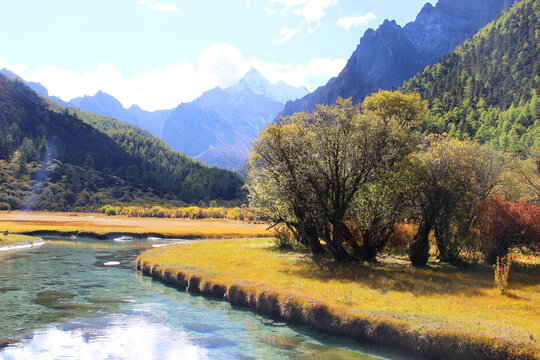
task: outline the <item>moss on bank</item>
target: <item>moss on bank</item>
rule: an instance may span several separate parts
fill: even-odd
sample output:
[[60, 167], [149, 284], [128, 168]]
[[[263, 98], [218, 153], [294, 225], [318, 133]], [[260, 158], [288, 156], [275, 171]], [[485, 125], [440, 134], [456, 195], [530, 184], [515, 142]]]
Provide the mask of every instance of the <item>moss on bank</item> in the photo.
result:
[[511, 275], [512, 297], [498, 295], [493, 282], [492, 273], [485, 269], [463, 271], [452, 268], [436, 267], [419, 271], [398, 263], [381, 266], [369, 266], [360, 264], [340, 265], [321, 259], [315, 261], [308, 256], [277, 251], [268, 240], [258, 239], [242, 240], [204, 241], [149, 250], [138, 257], [137, 266], [145, 273], [183, 290], [224, 299], [235, 305], [247, 306], [263, 314], [295, 323], [306, 325], [314, 329], [399, 347], [413, 353], [432, 358], [525, 359], [539, 358], [536, 336], [539, 332], [538, 312], [539, 296], [538, 274], [534, 273], [515, 273]]

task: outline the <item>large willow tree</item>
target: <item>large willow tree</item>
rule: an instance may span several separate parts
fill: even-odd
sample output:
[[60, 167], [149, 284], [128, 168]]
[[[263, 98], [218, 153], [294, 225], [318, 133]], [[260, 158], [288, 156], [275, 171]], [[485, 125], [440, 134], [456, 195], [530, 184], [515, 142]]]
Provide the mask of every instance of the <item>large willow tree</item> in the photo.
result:
[[[366, 99], [362, 106], [354, 106], [351, 100], [338, 99], [337, 104], [332, 106], [318, 106], [314, 113], [299, 113], [282, 119], [279, 124], [271, 124], [261, 132], [254, 142], [250, 156], [247, 185], [252, 206], [264, 213], [271, 222], [288, 226], [313, 253], [328, 252], [338, 261], [374, 257], [373, 251], [366, 251], [367, 246], [374, 247], [364, 238], [353, 235], [347, 223], [374, 210], [393, 209], [379, 204], [386, 199], [363, 202], [357, 199], [373, 196], [373, 189], [389, 179], [389, 171], [393, 169], [414, 149], [415, 139], [411, 127], [427, 106], [417, 94], [406, 95], [395, 92], [382, 91]], [[361, 230], [362, 235], [372, 223], [366, 222]], [[393, 222], [387, 226], [393, 227]]]

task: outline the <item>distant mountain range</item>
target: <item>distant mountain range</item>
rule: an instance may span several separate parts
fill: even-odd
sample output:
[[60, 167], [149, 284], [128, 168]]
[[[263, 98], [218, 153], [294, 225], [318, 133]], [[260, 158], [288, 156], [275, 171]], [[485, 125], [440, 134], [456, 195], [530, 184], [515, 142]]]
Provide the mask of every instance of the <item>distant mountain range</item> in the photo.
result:
[[0, 74], [0, 203], [6, 203], [14, 209], [42, 209], [57, 210], [80, 209], [96, 209], [103, 205], [120, 202], [125, 204], [136, 203], [152, 204], [162, 202], [164, 198], [173, 203], [190, 203], [215, 199], [228, 201], [243, 200], [242, 181], [235, 173], [206, 165], [172, 149], [161, 140], [141, 129], [106, 116], [81, 111], [73, 107], [66, 107], [36, 93], [20, 80]]
[[65, 106], [69, 104], [58, 97], [52, 96], [49, 95], [48, 91], [41, 83], [25, 81], [23, 78], [16, 74], [5, 68], [0, 69], [0, 73], [10, 78], [14, 78], [19, 80], [25, 84], [31, 89], [41, 96], [50, 99], [59, 103]]
[[[366, 95], [378, 90], [396, 88], [469, 38], [491, 21], [502, 11], [513, 4], [515, 0], [439, 0], [434, 7], [427, 2], [414, 21], [402, 27], [391, 21], [385, 20], [377, 30], [370, 29], [366, 31], [345, 67], [337, 77], [333, 78], [325, 85], [310, 93], [304, 88], [295, 88], [282, 82], [272, 84], [253, 68], [234, 86], [224, 89], [218, 87], [206, 92], [192, 102], [179, 104], [176, 108], [151, 112], [145, 111], [135, 105], [127, 109], [112, 96], [102, 92], [71, 100], [69, 104], [82, 110], [112, 117], [121, 121], [138, 126], [163, 139], [173, 148], [208, 164], [232, 170], [243, 167], [252, 141], [263, 127], [278, 116], [313, 110], [316, 104], [333, 104], [338, 97], [352, 97], [354, 102], [361, 102]], [[36, 83], [26, 84], [42, 95], [51, 98], [44, 87]]]
[[314, 110], [316, 104], [333, 104], [338, 97], [347, 98], [351, 96], [354, 102], [361, 102], [365, 96], [380, 89], [396, 88], [427, 66], [435, 63], [439, 57], [448, 53], [494, 19], [503, 10], [513, 4], [515, 0], [439, 0], [435, 6], [427, 3], [413, 22], [401, 27], [394, 21], [385, 20], [377, 30], [370, 29], [366, 31], [345, 67], [337, 77], [332, 79], [324, 86], [300, 99], [288, 102], [280, 115], [290, 115], [297, 112]]
[[191, 103], [180, 104], [164, 122], [162, 137], [171, 147], [206, 163], [229, 169], [237, 169], [242, 167], [248, 154], [251, 143], [258, 133], [266, 125], [271, 122], [284, 106], [284, 100], [299, 97], [308, 93], [306, 89], [295, 88], [284, 83], [271, 84], [256, 69], [252, 69], [234, 86], [224, 89], [218, 87], [206, 92]]
[[148, 131], [152, 134], [165, 140], [172, 148], [207, 164], [231, 170], [239, 169], [244, 165], [251, 143], [261, 129], [274, 119], [288, 100], [299, 98], [309, 93], [305, 87], [297, 88], [282, 81], [272, 84], [258, 71], [252, 67], [238, 83], [231, 87], [224, 89], [217, 87], [206, 92], [192, 102], [179, 104], [176, 108], [151, 112], [134, 105], [126, 109], [117, 99], [99, 90], [95, 95], [74, 98], [67, 103], [56, 97], [49, 96], [48, 90], [40, 83], [28, 82], [5, 68], [0, 71], [7, 76], [17, 78], [39, 94], [66, 106], [73, 106], [87, 112], [108, 116]]
[[141, 109], [135, 105], [126, 110], [114, 96], [99, 92], [92, 96], [86, 96], [73, 99], [68, 103], [82, 110], [105, 115], [140, 127], [163, 139], [173, 148], [208, 164], [232, 170], [242, 167], [248, 154], [251, 142], [265, 125], [272, 121], [283, 107], [286, 101], [304, 96], [308, 93], [307, 89], [294, 87], [282, 82], [272, 84], [256, 70], [251, 68], [237, 84], [226, 89], [217, 87], [204, 93], [197, 99], [189, 103], [183, 103], [174, 109], [149, 112]]

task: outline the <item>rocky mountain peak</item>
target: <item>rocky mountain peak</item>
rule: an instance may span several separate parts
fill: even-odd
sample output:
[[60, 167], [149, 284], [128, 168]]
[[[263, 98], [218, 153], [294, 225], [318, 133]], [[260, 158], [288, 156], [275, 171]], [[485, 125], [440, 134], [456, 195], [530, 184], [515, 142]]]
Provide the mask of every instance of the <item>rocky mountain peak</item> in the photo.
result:
[[288, 102], [280, 115], [289, 115], [296, 112], [313, 110], [316, 104], [333, 104], [338, 97], [352, 97], [354, 102], [361, 102], [365, 96], [380, 89], [389, 89], [397, 87], [427, 66], [435, 63], [440, 56], [445, 55], [494, 19], [503, 10], [513, 4], [515, 0], [439, 0], [435, 6], [429, 3], [424, 6], [414, 21], [402, 27], [392, 20], [385, 20], [377, 30], [369, 29], [365, 32], [347, 64], [336, 79], [332, 79], [327, 84], [301, 99]]

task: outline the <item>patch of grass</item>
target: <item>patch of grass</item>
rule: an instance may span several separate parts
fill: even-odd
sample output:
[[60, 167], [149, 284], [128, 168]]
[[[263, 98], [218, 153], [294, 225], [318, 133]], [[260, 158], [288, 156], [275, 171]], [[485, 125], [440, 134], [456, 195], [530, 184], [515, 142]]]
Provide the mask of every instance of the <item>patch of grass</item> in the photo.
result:
[[508, 291], [512, 296], [501, 295], [496, 288], [491, 267], [479, 266], [463, 270], [446, 265], [433, 263], [426, 269], [413, 269], [408, 263], [392, 257], [385, 258], [379, 265], [349, 264], [337, 264], [325, 258], [315, 259], [305, 254], [277, 251], [271, 239], [231, 239], [222, 241], [204, 241], [148, 250], [139, 256], [139, 261], [147, 265], [174, 272], [183, 272], [201, 277], [201, 284], [209, 282], [226, 286], [237, 285], [254, 294], [276, 294], [285, 304], [293, 298], [295, 303], [307, 308], [320, 303], [342, 319], [364, 319], [375, 322], [382, 322], [396, 328], [402, 327], [423, 334], [436, 333], [464, 339], [474, 339], [489, 344], [510, 344], [514, 353], [534, 353], [539, 357], [540, 312], [540, 273], [535, 269], [524, 269], [512, 271], [510, 275]]
[[21, 212], [0, 212], [0, 230], [9, 230], [10, 232], [27, 233], [42, 231], [51, 231], [65, 233], [83, 233], [102, 235], [113, 233], [148, 234], [160, 235], [164, 237], [214, 238], [231, 237], [258, 237], [271, 235], [265, 224], [252, 223], [222, 219], [202, 219], [196, 220], [188, 219], [132, 218], [125, 216], [117, 216], [109, 217], [102, 214], [74, 213]]
[[15, 245], [23, 243], [28, 243], [39, 240], [39, 238], [32, 236], [16, 234], [8, 234], [7, 236], [0, 233], [0, 247], [2, 246]]

